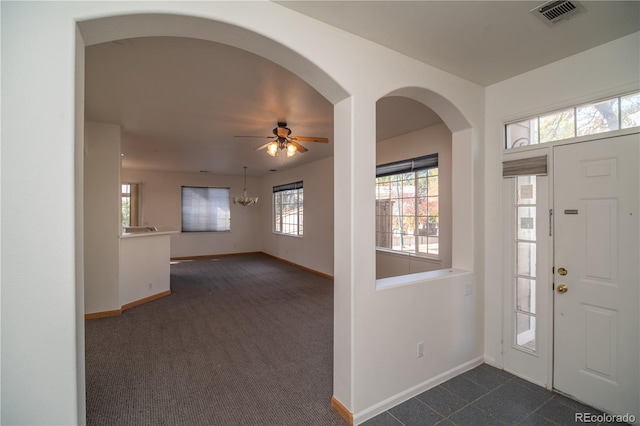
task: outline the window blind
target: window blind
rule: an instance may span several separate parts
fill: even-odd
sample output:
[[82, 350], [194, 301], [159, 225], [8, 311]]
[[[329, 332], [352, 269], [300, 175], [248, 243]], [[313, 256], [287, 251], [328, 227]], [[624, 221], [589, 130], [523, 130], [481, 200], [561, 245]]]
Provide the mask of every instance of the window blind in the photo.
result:
[[503, 177], [512, 177], [526, 175], [545, 175], [548, 173], [547, 168], [547, 155], [522, 159], [507, 161], [503, 162]]
[[192, 187], [182, 186], [182, 232], [203, 232], [226, 231], [230, 231], [230, 207], [229, 188], [197, 187]]
[[277, 186], [273, 186], [273, 193], [275, 193], [290, 190], [298, 189], [303, 188], [303, 181], [299, 181], [299, 182], [290, 183]]
[[412, 172], [414, 171], [438, 167], [438, 153], [419, 157], [380, 165], [376, 166], [376, 177], [381, 177]]

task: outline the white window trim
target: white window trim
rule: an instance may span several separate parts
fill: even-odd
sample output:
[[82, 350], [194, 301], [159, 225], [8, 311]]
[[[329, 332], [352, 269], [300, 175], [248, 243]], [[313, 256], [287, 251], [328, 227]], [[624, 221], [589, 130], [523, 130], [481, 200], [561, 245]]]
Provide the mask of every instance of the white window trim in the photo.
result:
[[[302, 180], [297, 182], [293, 182], [286, 184], [274, 186], [272, 196], [272, 233], [276, 235], [297, 238], [303, 238], [304, 234], [304, 185]], [[277, 217], [275, 195], [279, 192], [292, 191], [290, 190], [302, 191], [303, 197], [302, 203], [298, 203], [297, 214], [298, 218], [298, 222], [296, 225], [296, 233], [288, 233], [276, 230], [276, 219]], [[302, 233], [300, 230], [300, 217], [302, 217]], [[285, 188], [291, 186], [291, 188], [283, 189], [277, 189], [280, 188]], [[279, 226], [283, 227], [282, 222]], [[302, 210], [302, 213], [299, 211]]]

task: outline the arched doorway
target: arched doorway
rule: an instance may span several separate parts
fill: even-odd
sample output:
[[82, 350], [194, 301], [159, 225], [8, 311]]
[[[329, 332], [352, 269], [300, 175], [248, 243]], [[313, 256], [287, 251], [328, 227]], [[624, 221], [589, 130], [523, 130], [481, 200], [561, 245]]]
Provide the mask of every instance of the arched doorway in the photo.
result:
[[[284, 63], [291, 64], [292, 71], [301, 73], [300, 77], [309, 81], [320, 92], [328, 99], [333, 102], [342, 100], [347, 94], [318, 67], [311, 63], [300, 55], [281, 45], [255, 33], [222, 23], [198, 18], [180, 16], [158, 15], [127, 15], [80, 22], [78, 26], [87, 46], [123, 38], [132, 39], [142, 35], [146, 37], [167, 35], [198, 38], [202, 40], [215, 41], [223, 43], [267, 57], [271, 60], [277, 58]], [[123, 26], [129, 30], [122, 31]], [[84, 372], [79, 372], [81, 377]], [[175, 30], [180, 27], [180, 31]]]

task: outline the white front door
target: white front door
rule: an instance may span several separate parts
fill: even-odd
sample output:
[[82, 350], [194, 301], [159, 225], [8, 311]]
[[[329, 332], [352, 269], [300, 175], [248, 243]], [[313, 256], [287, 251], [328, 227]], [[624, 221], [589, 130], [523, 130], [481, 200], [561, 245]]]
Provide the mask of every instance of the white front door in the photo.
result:
[[553, 156], [554, 218], [554, 266], [554, 388], [580, 401], [612, 414], [631, 414], [640, 419], [640, 234], [639, 181], [640, 151], [640, 135], [635, 134], [581, 143], [555, 147]]

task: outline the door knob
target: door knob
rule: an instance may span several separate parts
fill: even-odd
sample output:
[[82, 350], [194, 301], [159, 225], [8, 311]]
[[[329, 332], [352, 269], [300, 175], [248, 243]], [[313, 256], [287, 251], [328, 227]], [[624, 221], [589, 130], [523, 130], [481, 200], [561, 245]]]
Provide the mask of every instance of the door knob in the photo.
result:
[[565, 284], [562, 283], [557, 286], [557, 292], [561, 294], [566, 293], [568, 290], [568, 286]]
[[562, 276], [566, 276], [568, 272], [565, 268], [561, 267], [559, 268], [558, 269], [558, 274]]

